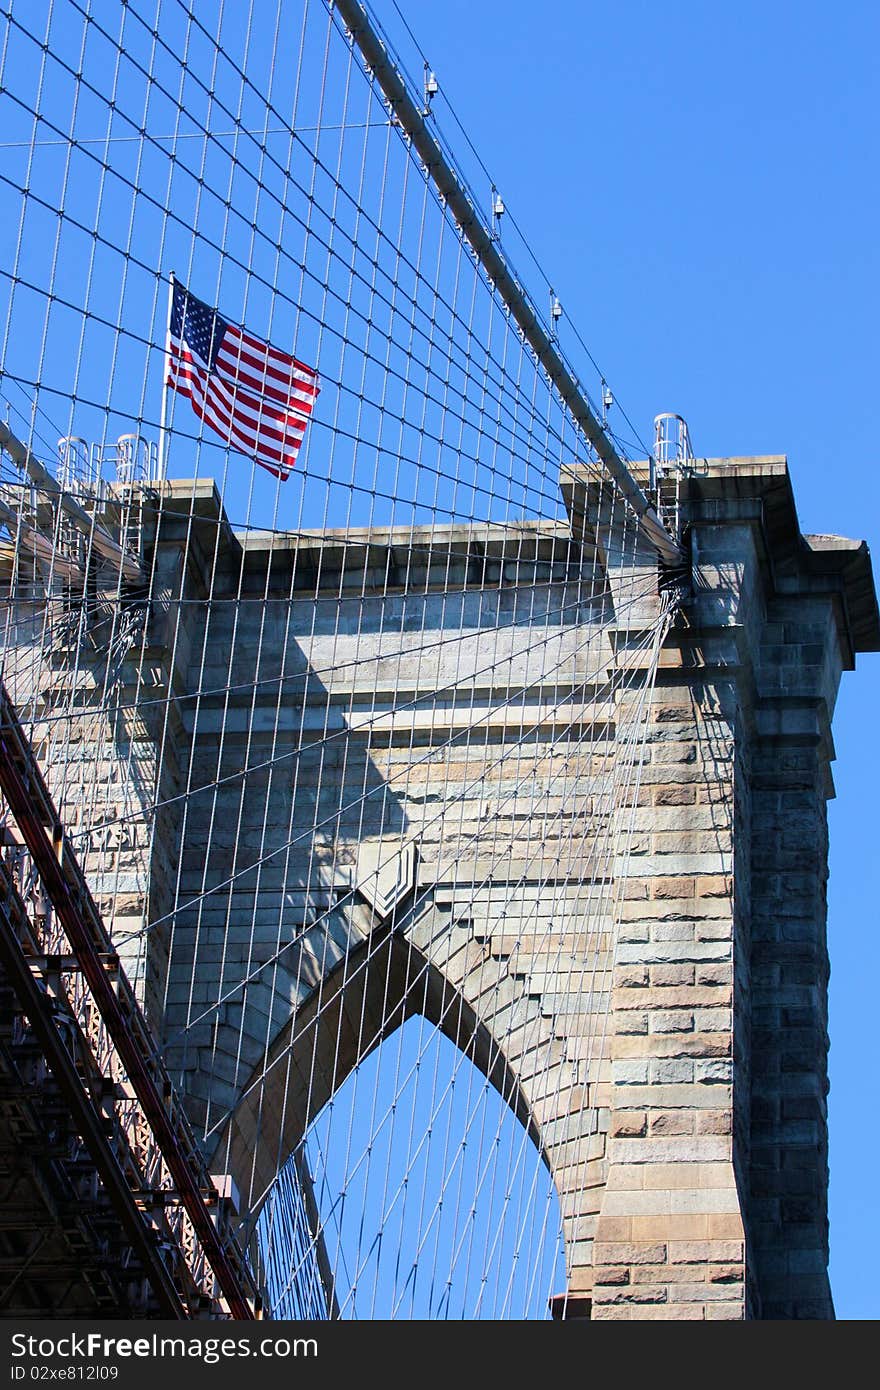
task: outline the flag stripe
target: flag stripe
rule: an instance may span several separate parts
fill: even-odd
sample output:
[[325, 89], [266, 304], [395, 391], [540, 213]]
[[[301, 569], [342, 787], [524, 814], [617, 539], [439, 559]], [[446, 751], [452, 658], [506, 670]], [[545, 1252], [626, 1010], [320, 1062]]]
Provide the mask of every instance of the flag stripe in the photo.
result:
[[302, 436], [297, 421], [297, 431], [287, 436], [276, 431], [252, 425], [237, 412], [232, 410], [215, 377], [203, 370], [190, 358], [174, 358], [166, 384], [189, 398], [197, 415], [211, 425], [225, 442], [252, 456], [259, 462], [283, 468], [286, 474], [295, 462]]
[[230, 352], [224, 339], [218, 350], [216, 358], [216, 369], [224, 373], [234, 381], [240, 379], [248, 384], [253, 392], [266, 394], [283, 403], [295, 400], [304, 413], [310, 413], [314, 402], [315, 392], [301, 387], [299, 381], [291, 379], [290, 374], [285, 378], [283, 388], [275, 384], [281, 376], [267, 368], [263, 369], [245, 354], [237, 351]]
[[264, 453], [275, 461], [285, 461], [289, 456], [294, 457], [301, 442], [300, 434], [279, 437], [278, 432], [269, 433], [250, 425], [230, 410], [227, 401], [216, 390], [213, 382], [194, 370], [185, 368], [177, 374], [176, 380], [170, 383], [185, 394], [196, 392], [220, 423], [225, 438], [230, 433], [244, 445], [249, 453]]
[[229, 324], [224, 337], [240, 340], [245, 348], [258, 358], [267, 361], [286, 377], [292, 368], [303, 376], [303, 384], [311, 382], [316, 395], [318, 389], [316, 384], [317, 374], [313, 368], [259, 340], [237, 326]]
[[173, 338], [169, 345], [171, 354], [177, 361], [182, 361], [206, 377], [229, 413], [240, 417], [243, 424], [251, 425], [271, 438], [284, 442], [290, 432], [294, 432], [301, 438], [308, 421], [297, 410], [281, 411], [276, 404], [255, 396], [240, 386], [231, 384], [218, 374], [210, 373], [197, 356], [184, 346], [180, 347]]
[[276, 462], [293, 463], [302, 438], [294, 436], [271, 443], [264, 432], [257, 432], [242, 426], [238, 418], [231, 415], [224, 401], [218, 397], [210, 384], [206, 387], [203, 379], [197, 375], [185, 372], [179, 375], [176, 389], [193, 399], [195, 394], [202, 402], [214, 425], [228, 442], [236, 441], [251, 455], [270, 458]]
[[290, 450], [286, 453], [265, 445], [257, 447], [252, 436], [240, 431], [224, 412], [218, 408], [213, 398], [206, 399], [202, 383], [196, 378], [174, 388], [189, 399], [197, 416], [209, 424], [225, 443], [252, 457], [279, 477], [286, 478], [295, 462], [296, 450]]
[[249, 384], [252, 393], [258, 395], [266, 394], [282, 403], [296, 401], [304, 413], [309, 414], [314, 404], [314, 395], [301, 390], [296, 383], [287, 382], [283, 387], [266, 373], [254, 368], [245, 361], [229, 354], [222, 345], [215, 358], [215, 369], [236, 380], [240, 378]]
[[195, 414], [212, 428], [228, 446], [248, 455], [279, 479], [286, 480], [294, 464], [320, 388], [315, 370], [226, 320], [174, 281], [171, 317], [166, 345], [166, 385], [189, 399]]
[[296, 382], [309, 394], [317, 394], [315, 375], [310, 369], [306, 369], [292, 359], [278, 360], [254, 347], [252, 341], [240, 334], [234, 334], [230, 327], [223, 336], [221, 344], [228, 355], [236, 360], [243, 360], [249, 362], [260, 372], [264, 372], [280, 382]]

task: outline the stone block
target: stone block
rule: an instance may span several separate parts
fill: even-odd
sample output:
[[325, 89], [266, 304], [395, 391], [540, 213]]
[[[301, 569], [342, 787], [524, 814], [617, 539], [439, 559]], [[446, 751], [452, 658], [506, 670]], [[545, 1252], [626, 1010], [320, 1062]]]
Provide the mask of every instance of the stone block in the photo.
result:
[[648, 1015], [644, 1010], [630, 1009], [625, 1012], [621, 1013], [615, 1021], [615, 1027], [618, 1034], [646, 1035], [648, 1031]]
[[623, 1138], [637, 1138], [646, 1134], [648, 1125], [647, 1115], [646, 1111], [637, 1111], [619, 1110], [614, 1112], [611, 1129], [612, 1136]]
[[694, 1081], [694, 1063], [691, 1059], [671, 1058], [666, 1059], [655, 1059], [650, 1062], [650, 1073], [649, 1078], [652, 1083], [665, 1084], [676, 1084]]
[[619, 1217], [613, 1217], [601, 1214], [597, 1222], [595, 1236], [596, 1242], [624, 1243], [629, 1241], [632, 1233], [633, 1225], [632, 1218], [627, 1216]]
[[707, 1060], [695, 1060], [694, 1065], [694, 1080], [705, 1084], [728, 1083], [733, 1080], [733, 1064], [730, 1058], [718, 1058]]
[[650, 1114], [650, 1132], [652, 1136], [679, 1135], [688, 1135], [694, 1133], [696, 1125], [696, 1117], [692, 1112], [681, 1110], [672, 1110], [668, 1111], [655, 1111]]
[[697, 801], [697, 795], [696, 788], [692, 785], [669, 785], [653, 789], [652, 801], [655, 806], [676, 806], [695, 805]]
[[674, 1217], [669, 1210], [663, 1213], [633, 1216], [630, 1221], [631, 1239], [660, 1240], [667, 1242], [671, 1239], [696, 1240], [708, 1238], [710, 1218], [704, 1214], [687, 1214], [677, 1213]]
[[[609, 1158], [612, 1163], [637, 1164], [685, 1165], [727, 1162], [731, 1160], [731, 1142], [724, 1137], [706, 1136], [655, 1136], [648, 1138], [630, 1139], [620, 1138], [614, 1140], [609, 1149]], [[688, 1178], [689, 1182], [698, 1182], [697, 1176], [689, 1173]]]
[[741, 1263], [743, 1259], [743, 1242], [733, 1240], [719, 1240], [715, 1241], [699, 1240], [671, 1240], [668, 1245], [668, 1256], [670, 1263], [692, 1264], [712, 1266], [714, 1262], [726, 1261], [732, 1264]]
[[618, 988], [638, 988], [649, 985], [649, 971], [647, 966], [631, 964], [629, 965], [615, 967], [613, 974], [613, 987]]
[[697, 1031], [714, 1033], [731, 1030], [732, 1025], [732, 1014], [729, 1008], [700, 1008], [694, 1011], [694, 1026]]
[[695, 1123], [697, 1132], [703, 1134], [732, 1134], [733, 1122], [733, 1117], [726, 1109], [716, 1110], [709, 1109], [700, 1112], [696, 1117]]
[[[645, 1284], [624, 1289], [600, 1288], [595, 1289], [594, 1317], [597, 1305], [637, 1305], [666, 1302], [668, 1295], [667, 1286], [660, 1284]], [[643, 1312], [640, 1310], [633, 1315], [641, 1317]]]
[[694, 1031], [694, 1014], [686, 1009], [680, 1008], [675, 1010], [655, 1009], [648, 1013], [649, 1031], [659, 1033], [681, 1033]]
[[683, 898], [691, 898], [695, 896], [696, 880], [692, 877], [658, 877], [653, 880], [651, 896], [656, 899]]
[[742, 1284], [670, 1283], [669, 1290], [669, 1302], [695, 1302], [695, 1304], [712, 1304], [712, 1302], [728, 1302], [742, 1308]]
[[[667, 964], [650, 966], [650, 983], [652, 987], [677, 986], [687, 986], [695, 984], [696, 967], [692, 964]], [[719, 966], [701, 966], [699, 970], [717, 970]], [[717, 983], [713, 979], [702, 983]], [[643, 983], [648, 983], [647, 977]]]
[[611, 1266], [656, 1265], [666, 1263], [667, 1249], [666, 1244], [658, 1243], [646, 1244], [639, 1242], [622, 1242], [618, 1243], [602, 1242], [597, 1252], [605, 1265]]

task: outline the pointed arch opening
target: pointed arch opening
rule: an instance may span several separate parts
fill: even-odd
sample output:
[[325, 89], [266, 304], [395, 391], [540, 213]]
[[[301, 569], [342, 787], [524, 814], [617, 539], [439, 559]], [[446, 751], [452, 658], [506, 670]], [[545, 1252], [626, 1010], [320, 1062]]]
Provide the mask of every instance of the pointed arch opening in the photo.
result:
[[560, 1203], [550, 1174], [530, 1134], [482, 1070], [423, 1014], [414, 1014], [355, 1067], [308, 1128], [261, 1210], [256, 1233], [266, 1272], [272, 1317], [326, 1316], [377, 1319], [537, 1319], [549, 1317], [549, 1298], [566, 1286]]
[[243, 1091], [215, 1154], [215, 1169], [232, 1174], [241, 1198], [245, 1230], [268, 1291], [273, 1317], [535, 1318], [548, 1316], [549, 1298], [565, 1288], [564, 1236], [560, 1206], [538, 1124], [515, 1073], [489, 1030], [465, 998], [407, 936], [392, 930], [363, 942], [346, 956], [282, 1028]]

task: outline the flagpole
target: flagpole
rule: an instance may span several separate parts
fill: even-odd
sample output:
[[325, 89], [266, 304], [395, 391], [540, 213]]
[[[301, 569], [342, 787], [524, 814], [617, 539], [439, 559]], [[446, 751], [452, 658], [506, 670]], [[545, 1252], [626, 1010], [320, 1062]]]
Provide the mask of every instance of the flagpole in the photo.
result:
[[157, 483], [165, 480], [167, 472], [167, 457], [168, 437], [167, 414], [168, 391], [167, 380], [167, 370], [169, 358], [168, 347], [168, 336], [170, 329], [174, 289], [176, 278], [172, 270], [169, 278], [168, 301], [168, 309], [166, 329], [166, 340], [163, 359], [163, 382], [157, 453]]

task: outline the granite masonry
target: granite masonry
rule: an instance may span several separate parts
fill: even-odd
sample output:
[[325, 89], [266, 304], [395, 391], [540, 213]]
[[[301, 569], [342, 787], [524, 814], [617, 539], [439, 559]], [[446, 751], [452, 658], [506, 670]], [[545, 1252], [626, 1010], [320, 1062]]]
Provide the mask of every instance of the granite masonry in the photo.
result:
[[[117, 716], [72, 721], [62, 774], [56, 751], [55, 785], [73, 830], [128, 814], [126, 835], [89, 834], [84, 855], [98, 898], [117, 937], [154, 923], [146, 939], [133, 934], [126, 959], [209, 1155], [253, 1209], [311, 1118], [362, 1057], [412, 1013], [426, 1014], [489, 1075], [539, 1146], [560, 1194], [569, 1282], [558, 1315], [599, 1319], [831, 1318], [827, 1264], [826, 799], [833, 794], [831, 720], [840, 673], [880, 642], [870, 558], [864, 543], [800, 533], [784, 458], [708, 459], [663, 484], [666, 507], [679, 513], [687, 563], [672, 575], [626, 533], [589, 468], [563, 470], [567, 521], [508, 527], [235, 534], [210, 483], [172, 482], [142, 504], [143, 553], [153, 575], [151, 604], [132, 613], [114, 650]], [[22, 598], [10, 629], [21, 652], [16, 699], [71, 678], [59, 646], [48, 674], [27, 658], [40, 615]], [[671, 592], [678, 599], [651, 687], [649, 637]], [[643, 758], [632, 757], [634, 727], [648, 739]], [[138, 827], [137, 802], [163, 806]], [[602, 800], [617, 759], [617, 801]], [[109, 681], [106, 657], [93, 684]]]

